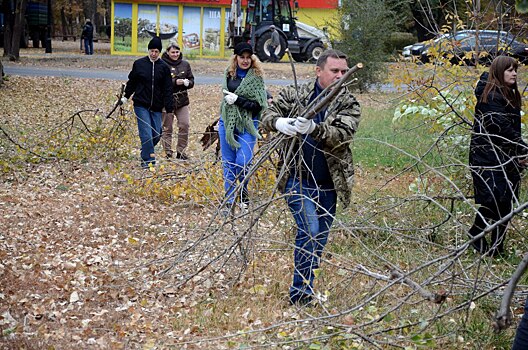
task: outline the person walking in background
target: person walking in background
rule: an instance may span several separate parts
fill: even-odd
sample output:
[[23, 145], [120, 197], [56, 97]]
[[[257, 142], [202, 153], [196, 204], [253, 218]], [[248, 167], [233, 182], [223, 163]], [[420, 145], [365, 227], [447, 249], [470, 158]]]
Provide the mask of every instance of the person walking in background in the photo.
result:
[[93, 33], [94, 29], [90, 19], [86, 19], [85, 26], [84, 24], [81, 36], [81, 39], [84, 40], [84, 44], [85, 54], [88, 55], [92, 55], [93, 53]]
[[[223, 79], [222, 90], [224, 96], [221, 103], [220, 112], [221, 117], [218, 124], [218, 128], [223, 170], [224, 185], [228, 206], [231, 207], [235, 200], [234, 192], [237, 183], [242, 183], [241, 202], [243, 206], [247, 206], [248, 201], [247, 184], [245, 177], [245, 172], [253, 157], [253, 151], [258, 135], [258, 122], [261, 111], [267, 108], [267, 95], [263, 78], [263, 69], [250, 44], [243, 42], [235, 46], [234, 53], [231, 57]], [[226, 216], [228, 211], [223, 212]]]
[[134, 110], [136, 116], [141, 144], [141, 166], [146, 169], [155, 164], [155, 159], [154, 148], [161, 138], [162, 124], [162, 109], [165, 108], [166, 113], [173, 113], [173, 96], [171, 74], [169, 66], [160, 59], [160, 53], [162, 49], [162, 43], [160, 37], [153, 37], [148, 45], [148, 56], [143, 57], [135, 61], [131, 71], [128, 76], [128, 81], [125, 88], [124, 97], [120, 100], [123, 105], [133, 94]]
[[270, 25], [271, 34], [270, 41], [268, 48], [270, 55], [270, 62], [278, 62], [279, 60], [278, 56], [276, 54], [276, 49], [280, 44], [280, 36], [274, 25]]
[[194, 88], [194, 77], [189, 63], [184, 60], [179, 46], [175, 43], [171, 43], [162, 56], [163, 61], [169, 65], [171, 74], [174, 103], [174, 113], [168, 113], [164, 112], [162, 115], [162, 143], [167, 159], [173, 158], [172, 140], [174, 116], [176, 116], [178, 128], [178, 138], [176, 150], [176, 159], [187, 160], [188, 158], [184, 151], [188, 144], [190, 121], [189, 102], [190, 104], [187, 90]]
[[[293, 281], [289, 291], [290, 303], [300, 305], [312, 303], [314, 292], [313, 288], [314, 270], [319, 267], [321, 258], [336, 211], [338, 197], [345, 208], [350, 203], [354, 174], [351, 144], [360, 120], [360, 105], [347, 88], [343, 88], [326, 108], [321, 110], [312, 120], [297, 116], [329, 85], [343, 76], [348, 71], [347, 56], [338, 50], [327, 50], [322, 53], [316, 64], [316, 79], [299, 86], [298, 93], [293, 85], [282, 90], [262, 116], [262, 127], [268, 131], [277, 131], [289, 136], [300, 135], [290, 140], [294, 143], [292, 160], [285, 160], [284, 157], [288, 152], [291, 142], [285, 142], [281, 154], [278, 172], [278, 189], [283, 193], [297, 226], [297, 231], [295, 240]], [[280, 169], [284, 164], [286, 169]]]
[[[482, 233], [489, 226], [511, 213], [512, 207], [512, 200], [518, 198], [522, 170], [528, 166], [528, 146], [523, 140], [521, 134], [521, 96], [517, 87], [517, 71], [519, 64], [515, 59], [507, 56], [498, 56], [493, 61], [488, 72], [482, 74], [475, 90], [477, 101], [471, 138], [469, 159], [475, 195], [475, 203], [480, 205], [473, 224], [468, 233], [470, 237], [474, 237]], [[473, 241], [472, 245], [478, 253], [494, 256], [504, 253], [504, 240], [508, 222], [504, 222], [491, 231], [490, 245], [485, 237]]]

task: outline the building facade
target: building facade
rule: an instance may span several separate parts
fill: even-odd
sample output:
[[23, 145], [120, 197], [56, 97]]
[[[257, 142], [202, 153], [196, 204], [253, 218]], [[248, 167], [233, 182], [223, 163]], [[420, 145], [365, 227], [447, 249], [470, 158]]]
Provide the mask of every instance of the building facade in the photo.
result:
[[[184, 53], [185, 57], [216, 58], [229, 56], [231, 52], [225, 45], [227, 37], [227, 27], [231, 4], [231, 0], [158, 0], [149, 2], [135, 1], [112, 1], [111, 53], [117, 55], [121, 54], [126, 55], [134, 54], [141, 55], [146, 53], [148, 43], [154, 35], [160, 35], [164, 48], [172, 41], [178, 43]], [[297, 16], [299, 20], [316, 27], [325, 27], [325, 18], [331, 18], [337, 7], [337, 0], [298, 0], [298, 7]], [[247, 1], [243, 0], [242, 7], [246, 7]]]

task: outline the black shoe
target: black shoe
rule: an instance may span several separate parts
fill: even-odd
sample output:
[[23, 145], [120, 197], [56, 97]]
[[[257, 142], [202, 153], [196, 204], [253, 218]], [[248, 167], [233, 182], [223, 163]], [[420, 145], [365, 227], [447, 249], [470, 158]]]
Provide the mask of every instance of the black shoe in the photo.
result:
[[183, 160], [187, 160], [189, 159], [187, 155], [183, 153], [177, 152], [176, 155], [176, 159]]
[[306, 295], [304, 295], [302, 296], [294, 299], [290, 298], [290, 304], [295, 306], [302, 307], [314, 307], [315, 305], [314, 301], [313, 296], [304, 294]]
[[503, 242], [499, 242], [501, 243], [494, 243], [489, 252], [489, 256], [495, 258], [504, 258], [506, 255]]
[[[471, 246], [480, 254], [482, 255], [486, 254], [489, 250], [488, 244], [485, 238], [484, 237], [471, 242]], [[473, 238], [474, 237], [470, 234], [468, 234], [470, 238]]]

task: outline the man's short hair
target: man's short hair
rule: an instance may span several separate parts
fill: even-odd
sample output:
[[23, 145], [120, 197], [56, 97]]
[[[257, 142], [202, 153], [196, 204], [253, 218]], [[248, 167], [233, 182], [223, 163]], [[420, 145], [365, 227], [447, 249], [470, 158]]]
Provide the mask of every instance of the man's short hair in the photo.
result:
[[325, 50], [319, 57], [315, 65], [323, 69], [329, 57], [337, 59], [343, 59], [347, 60], [348, 56], [342, 52], [338, 50], [332, 49], [328, 49], [330, 50]]

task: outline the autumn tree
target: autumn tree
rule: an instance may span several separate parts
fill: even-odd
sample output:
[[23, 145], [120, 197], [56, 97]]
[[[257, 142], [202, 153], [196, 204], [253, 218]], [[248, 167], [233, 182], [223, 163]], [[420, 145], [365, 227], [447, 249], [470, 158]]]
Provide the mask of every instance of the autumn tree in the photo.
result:
[[359, 0], [346, 0], [342, 2], [340, 9], [342, 20], [338, 25], [340, 36], [342, 39], [334, 45], [349, 56], [349, 60], [354, 63], [361, 62], [367, 63], [365, 67], [358, 74], [359, 81], [357, 87], [360, 91], [364, 92], [373, 84], [380, 82], [383, 78], [386, 67], [385, 63], [388, 56], [384, 49], [386, 44], [390, 38], [390, 33], [396, 30], [397, 24], [395, 13], [384, 0], [375, 0], [367, 2]]

